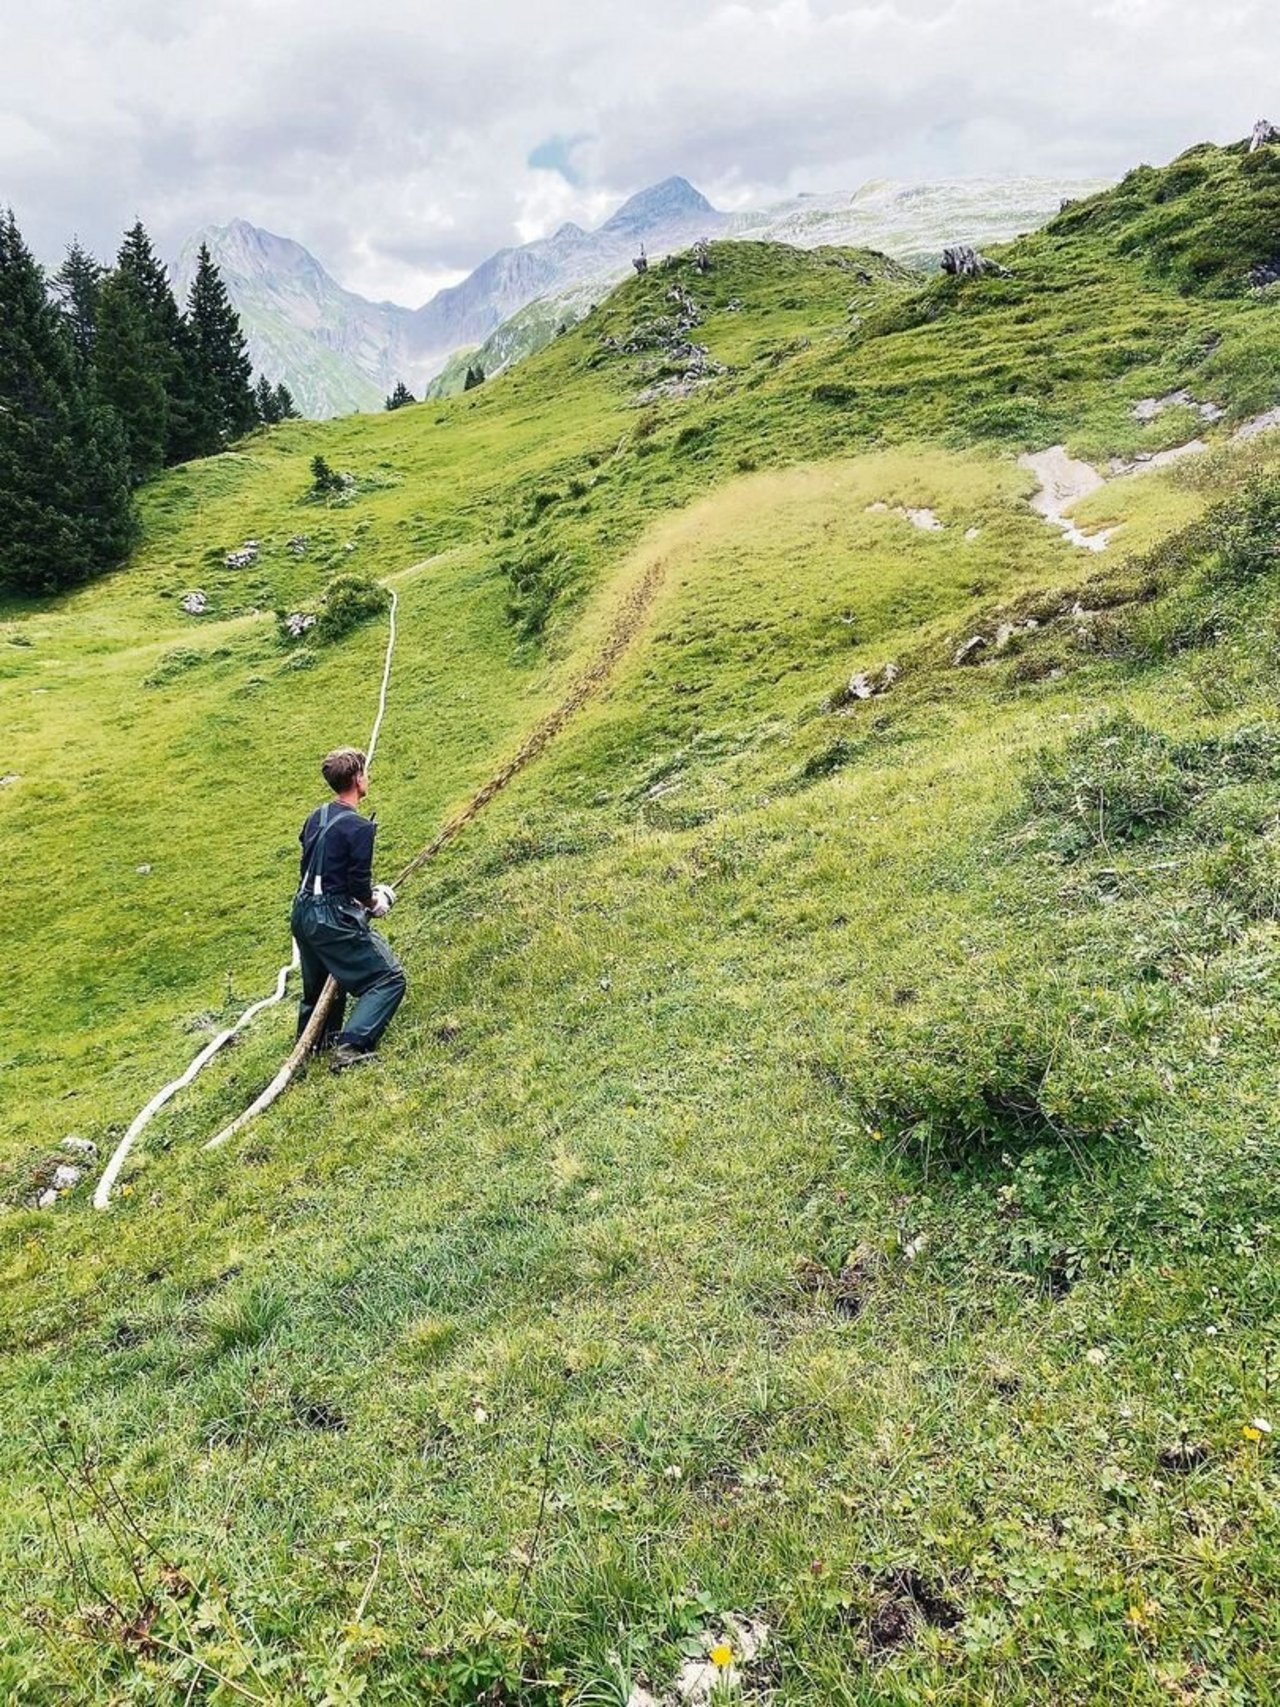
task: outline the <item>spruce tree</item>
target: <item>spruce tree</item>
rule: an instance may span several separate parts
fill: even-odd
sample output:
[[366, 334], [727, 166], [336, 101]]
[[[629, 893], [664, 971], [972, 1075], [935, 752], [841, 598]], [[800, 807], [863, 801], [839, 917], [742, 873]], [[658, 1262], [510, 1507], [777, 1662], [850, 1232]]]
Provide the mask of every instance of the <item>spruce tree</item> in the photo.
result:
[[[166, 396], [163, 462], [173, 463], [204, 455], [219, 447], [214, 412], [201, 394], [196, 342], [181, 315], [171, 289], [167, 270], [157, 257], [140, 220], [125, 235], [118, 254], [115, 275], [128, 285], [135, 299], [150, 354], [146, 363], [159, 374]], [[131, 436], [133, 429], [126, 419], [126, 430]]]
[[222, 445], [251, 429], [261, 413], [261, 396], [256, 397], [252, 386], [252, 368], [240, 322], [206, 243], [200, 244], [196, 272], [189, 291], [186, 317], [195, 349], [195, 365], [202, 411], [213, 417], [217, 442]]
[[281, 419], [276, 392], [265, 376], [261, 374], [254, 389], [255, 405], [259, 419], [265, 425], [274, 425]]
[[486, 377], [483, 367], [478, 363], [473, 366], [467, 365], [464, 381], [463, 390], [467, 391], [476, 388], [484, 383]]
[[166, 383], [172, 364], [165, 350], [159, 346], [136, 285], [124, 272], [114, 271], [105, 279], [100, 296], [94, 363], [97, 395], [114, 409], [123, 429], [132, 481], [137, 484], [153, 476], [164, 465], [169, 438], [169, 398]]
[[78, 239], [73, 239], [67, 250], [65, 261], [52, 281], [52, 293], [58, 304], [78, 358], [86, 368], [91, 361], [96, 334], [99, 303], [105, 268], [83, 248]]
[[116, 417], [90, 397], [63, 319], [47, 298], [43, 274], [25, 245], [11, 211], [0, 217], [0, 585], [27, 592], [47, 592], [70, 586], [122, 561], [138, 537], [131, 501], [123, 439]]
[[277, 418], [282, 421], [301, 418], [300, 412], [296, 406], [294, 399], [290, 390], [283, 382], [279, 382], [275, 389], [275, 405], [277, 412]]
[[416, 400], [403, 381], [397, 381], [394, 391], [385, 399], [384, 408], [388, 411], [393, 411], [405, 406], [413, 404]]

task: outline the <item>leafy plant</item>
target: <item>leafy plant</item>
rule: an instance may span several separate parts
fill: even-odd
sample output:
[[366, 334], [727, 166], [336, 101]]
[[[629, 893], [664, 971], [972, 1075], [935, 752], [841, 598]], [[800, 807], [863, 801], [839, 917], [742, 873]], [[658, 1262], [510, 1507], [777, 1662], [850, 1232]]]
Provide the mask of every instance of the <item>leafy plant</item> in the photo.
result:
[[322, 644], [332, 643], [341, 639], [365, 622], [384, 613], [390, 607], [390, 593], [383, 585], [366, 574], [349, 573], [336, 576], [327, 585], [317, 613], [317, 621], [311, 633]]

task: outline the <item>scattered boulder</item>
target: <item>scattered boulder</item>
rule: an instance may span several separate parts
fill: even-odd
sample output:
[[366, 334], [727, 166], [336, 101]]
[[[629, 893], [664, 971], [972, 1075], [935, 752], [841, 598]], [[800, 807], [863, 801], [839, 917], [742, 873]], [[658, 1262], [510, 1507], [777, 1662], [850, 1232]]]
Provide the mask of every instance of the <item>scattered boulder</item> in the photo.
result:
[[70, 1135], [62, 1140], [61, 1147], [66, 1150], [85, 1156], [91, 1160], [98, 1156], [98, 1146], [90, 1140], [74, 1135]]
[[59, 1192], [72, 1190], [78, 1185], [83, 1176], [84, 1169], [70, 1164], [61, 1164], [55, 1169], [51, 1182], [52, 1188]]
[[988, 648], [991, 643], [988, 636], [981, 634], [975, 634], [961, 644], [954, 654], [952, 660], [953, 666], [962, 666], [976, 661], [977, 655]]
[[1280, 142], [1280, 128], [1265, 119], [1259, 119], [1254, 125], [1251, 135], [1249, 147], [1249, 153], [1255, 152], [1262, 147], [1274, 143]]
[[971, 246], [965, 245], [947, 246], [943, 252], [941, 265], [944, 272], [953, 276], [978, 278], [987, 275], [1010, 277], [1009, 269], [983, 255]]
[[1248, 441], [1260, 434], [1280, 427], [1280, 407], [1276, 407], [1247, 421], [1234, 432], [1233, 438], [1238, 441]]
[[1143, 398], [1134, 404], [1132, 412], [1133, 418], [1144, 423], [1152, 421], [1169, 408], [1184, 407], [1196, 409], [1203, 420], [1210, 423], [1218, 421], [1225, 413], [1223, 407], [1213, 402], [1199, 402], [1188, 389], [1183, 388], [1160, 397]]
[[309, 537], [301, 534], [296, 534], [287, 540], [287, 549], [294, 555], [299, 557], [305, 555], [309, 546]]
[[135, 867], [135, 874], [145, 876], [150, 875], [152, 871], [152, 866], [148, 863], [143, 863]]
[[1157, 452], [1141, 452], [1131, 459], [1114, 457], [1109, 460], [1109, 471], [1118, 478], [1159, 469], [1208, 450], [1208, 444], [1204, 439], [1196, 438], [1187, 443]]
[[12, 786], [21, 780], [19, 773], [8, 773], [0, 778], [0, 787]]
[[[908, 521], [919, 530], [929, 532], [944, 531], [945, 525], [931, 508], [897, 505], [892, 507], [892, 513]], [[867, 513], [887, 513], [891, 507], [881, 500], [865, 506]]]
[[181, 609], [188, 614], [195, 615], [205, 614], [209, 608], [209, 600], [207, 595], [202, 589], [194, 589], [184, 594], [180, 601]]
[[692, 252], [694, 261], [699, 273], [706, 274], [710, 272], [712, 265], [710, 246], [708, 241], [704, 237], [694, 244]]
[[51, 1187], [41, 1192], [36, 1201], [37, 1208], [44, 1210], [54, 1207], [58, 1200], [59, 1192]]
[[309, 631], [317, 623], [317, 615], [312, 612], [297, 611], [286, 613], [283, 619], [283, 626], [290, 639], [299, 639]]
[[1007, 621], [1000, 624], [997, 629], [994, 644], [994, 652], [998, 655], [1005, 652], [1014, 638], [1021, 634], [1034, 631], [1039, 627], [1038, 619], [1031, 617], [1020, 623]]
[[831, 703], [832, 709], [839, 709], [857, 702], [864, 701], [888, 692], [900, 676], [900, 667], [892, 661], [885, 664], [877, 671], [860, 671], [853, 674], [844, 688], [834, 696]]
[[1247, 282], [1251, 289], [1263, 290], [1280, 282], [1280, 255], [1273, 259], [1255, 264], [1250, 270], [1247, 276]]
[[251, 566], [256, 562], [259, 551], [258, 541], [249, 539], [241, 547], [227, 554], [224, 561], [227, 568], [235, 570], [243, 569]]

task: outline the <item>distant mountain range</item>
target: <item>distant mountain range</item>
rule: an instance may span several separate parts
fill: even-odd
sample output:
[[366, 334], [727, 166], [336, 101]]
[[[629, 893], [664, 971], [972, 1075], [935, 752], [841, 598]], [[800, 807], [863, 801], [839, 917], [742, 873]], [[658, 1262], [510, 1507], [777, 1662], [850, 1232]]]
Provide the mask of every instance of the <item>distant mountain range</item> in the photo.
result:
[[460, 386], [467, 354], [491, 373], [546, 343], [559, 325], [576, 320], [605, 288], [628, 273], [642, 245], [654, 258], [703, 238], [773, 239], [802, 247], [847, 243], [880, 249], [900, 259], [935, 263], [945, 242], [1004, 242], [1056, 214], [1062, 199], [1093, 192], [1101, 183], [1037, 178], [951, 181], [911, 186], [877, 181], [849, 194], [800, 196], [764, 209], [728, 214], [719, 211], [684, 178], [674, 176], [633, 196], [594, 232], [568, 222], [547, 238], [496, 252], [459, 284], [439, 292], [419, 309], [369, 301], [341, 287], [303, 246], [239, 220], [199, 232], [185, 245], [174, 270], [176, 288], [185, 295], [200, 242], [208, 243], [245, 328], [256, 369], [288, 384], [304, 414], [317, 417], [378, 408], [400, 378], [417, 394]]

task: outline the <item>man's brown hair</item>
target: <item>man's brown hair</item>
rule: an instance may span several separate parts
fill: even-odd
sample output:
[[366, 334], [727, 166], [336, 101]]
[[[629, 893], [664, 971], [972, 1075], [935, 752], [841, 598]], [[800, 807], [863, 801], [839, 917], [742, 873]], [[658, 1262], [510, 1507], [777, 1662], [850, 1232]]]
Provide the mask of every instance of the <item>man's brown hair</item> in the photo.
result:
[[342, 747], [329, 753], [322, 762], [321, 768], [324, 779], [335, 793], [342, 793], [349, 789], [357, 776], [367, 768], [367, 758], [364, 752], [351, 747]]

